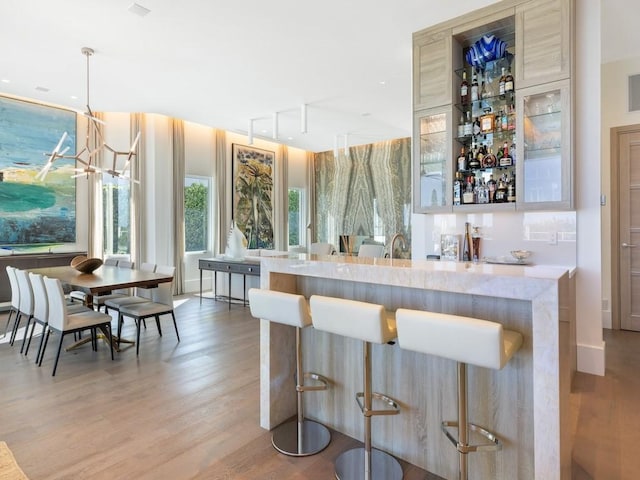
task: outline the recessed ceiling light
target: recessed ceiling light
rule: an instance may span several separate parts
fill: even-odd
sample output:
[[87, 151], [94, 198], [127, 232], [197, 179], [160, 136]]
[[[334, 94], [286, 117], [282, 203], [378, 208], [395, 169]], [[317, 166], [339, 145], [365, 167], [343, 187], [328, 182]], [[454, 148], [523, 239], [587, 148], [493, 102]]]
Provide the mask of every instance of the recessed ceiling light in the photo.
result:
[[292, 140], [295, 138], [293, 137], [287, 137], [288, 140]]
[[385, 80], [381, 80], [380, 82], [379, 80], [379, 84], [383, 86], [386, 85], [386, 81]]
[[128, 8], [128, 11], [136, 15], [143, 17], [150, 13], [151, 11], [145, 7], [142, 6], [136, 3], [132, 3]]
[[371, 115], [371, 113], [367, 112], [363, 112], [361, 115], [361, 116], [366, 117]]
[[261, 133], [266, 134], [268, 131], [269, 130], [263, 129], [262, 128]]
[[8, 79], [2, 79], [0, 80], [4, 83], [10, 83], [10, 80]]
[[37, 85], [36, 90], [43, 92], [49, 92], [50, 90], [50, 89], [45, 87], [39, 86], [38, 87]]
[[74, 95], [70, 96], [70, 98], [74, 100], [78, 99], [78, 96]]

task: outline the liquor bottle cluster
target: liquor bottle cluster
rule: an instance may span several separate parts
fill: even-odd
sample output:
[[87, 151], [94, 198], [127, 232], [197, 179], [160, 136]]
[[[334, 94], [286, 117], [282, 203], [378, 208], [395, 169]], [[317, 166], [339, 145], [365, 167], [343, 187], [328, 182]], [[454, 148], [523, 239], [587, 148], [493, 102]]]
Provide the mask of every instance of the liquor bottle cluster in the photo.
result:
[[516, 131], [515, 86], [511, 68], [512, 56], [487, 63], [482, 69], [467, 67], [458, 72], [461, 76], [460, 89], [460, 103], [456, 105], [460, 112], [460, 117], [457, 129], [457, 140], [460, 145], [459, 154], [455, 160], [454, 205], [500, 203], [515, 202], [515, 137]]

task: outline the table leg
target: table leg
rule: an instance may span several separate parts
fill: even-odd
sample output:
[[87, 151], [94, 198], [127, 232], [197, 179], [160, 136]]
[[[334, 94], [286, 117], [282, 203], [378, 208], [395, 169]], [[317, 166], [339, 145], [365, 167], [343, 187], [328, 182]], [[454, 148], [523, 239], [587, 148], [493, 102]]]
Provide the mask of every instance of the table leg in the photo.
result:
[[231, 308], [231, 279], [232, 275], [233, 274], [229, 273], [228, 280], [228, 308], [229, 312]]
[[246, 299], [246, 274], [243, 274], [243, 306], [245, 306], [245, 308], [247, 304]]
[[202, 287], [202, 282], [203, 272], [201, 268], [200, 270], [200, 289], [199, 294], [200, 292], [200, 306], [202, 303], [202, 296], [203, 292]]
[[217, 301], [217, 271], [214, 270], [214, 300]]

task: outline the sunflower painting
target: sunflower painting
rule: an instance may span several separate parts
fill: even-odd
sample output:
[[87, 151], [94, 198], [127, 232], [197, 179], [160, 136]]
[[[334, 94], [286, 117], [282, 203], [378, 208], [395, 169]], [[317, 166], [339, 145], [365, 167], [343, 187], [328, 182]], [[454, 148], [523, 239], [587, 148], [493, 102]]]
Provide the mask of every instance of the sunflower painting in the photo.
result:
[[274, 152], [234, 144], [232, 145], [234, 190], [233, 215], [236, 225], [244, 234], [247, 239], [249, 249], [274, 249], [273, 218], [273, 184]]

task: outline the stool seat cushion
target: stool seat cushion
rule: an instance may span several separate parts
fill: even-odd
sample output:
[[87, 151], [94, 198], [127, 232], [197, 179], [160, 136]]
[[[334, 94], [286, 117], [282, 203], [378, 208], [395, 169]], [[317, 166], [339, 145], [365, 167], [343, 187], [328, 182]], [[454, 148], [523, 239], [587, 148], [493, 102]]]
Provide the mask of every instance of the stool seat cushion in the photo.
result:
[[311, 318], [308, 303], [304, 296], [296, 294], [263, 289], [251, 288], [248, 293], [250, 308], [252, 316], [266, 320], [291, 326], [301, 328], [311, 325]]
[[384, 344], [396, 338], [396, 322], [393, 312], [389, 312], [381, 305], [345, 299], [313, 295], [310, 299], [310, 305], [313, 324], [315, 329], [324, 331], [377, 344]]
[[454, 315], [405, 309], [398, 309], [396, 313], [398, 334], [398, 341], [401, 348], [427, 354], [435, 355], [464, 363], [498, 370], [503, 368], [512, 356], [522, 346], [523, 338], [520, 333], [504, 329], [502, 325], [496, 322]]

